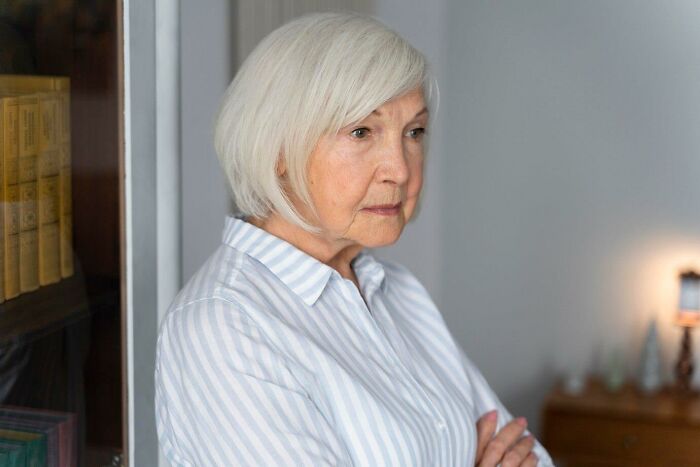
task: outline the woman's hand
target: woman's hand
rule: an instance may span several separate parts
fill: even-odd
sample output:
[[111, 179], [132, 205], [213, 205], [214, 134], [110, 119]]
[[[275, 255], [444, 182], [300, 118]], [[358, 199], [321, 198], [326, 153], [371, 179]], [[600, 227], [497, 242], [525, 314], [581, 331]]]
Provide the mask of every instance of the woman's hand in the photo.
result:
[[478, 441], [476, 459], [476, 467], [493, 467], [499, 464], [503, 467], [536, 467], [539, 458], [532, 452], [535, 441], [533, 435], [522, 436], [528, 424], [524, 418], [518, 418], [513, 420], [506, 425], [496, 434], [497, 420], [498, 415], [496, 410], [484, 414], [477, 422], [477, 431]]

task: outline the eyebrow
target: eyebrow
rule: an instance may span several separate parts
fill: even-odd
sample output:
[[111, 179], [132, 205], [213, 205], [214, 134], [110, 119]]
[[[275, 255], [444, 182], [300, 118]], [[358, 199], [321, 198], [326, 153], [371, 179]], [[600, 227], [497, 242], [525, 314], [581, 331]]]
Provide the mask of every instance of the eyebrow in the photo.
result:
[[[415, 118], [427, 113], [428, 113], [428, 111], [427, 107], [423, 107], [413, 118]], [[376, 109], [372, 111], [372, 114], [374, 114], [378, 116], [381, 116], [381, 112], [377, 109]]]

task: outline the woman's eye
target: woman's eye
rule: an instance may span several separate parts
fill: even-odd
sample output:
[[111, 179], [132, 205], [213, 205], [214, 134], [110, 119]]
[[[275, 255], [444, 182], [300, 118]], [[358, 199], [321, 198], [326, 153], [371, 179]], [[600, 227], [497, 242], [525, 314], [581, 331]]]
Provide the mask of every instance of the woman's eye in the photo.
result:
[[358, 128], [353, 130], [351, 133], [352, 136], [356, 138], [362, 139], [368, 136], [370, 131], [368, 128], [361, 127], [363, 128]]
[[414, 129], [413, 129], [408, 132], [408, 136], [415, 139], [418, 139], [424, 135], [426, 131], [425, 128], [416, 128]]

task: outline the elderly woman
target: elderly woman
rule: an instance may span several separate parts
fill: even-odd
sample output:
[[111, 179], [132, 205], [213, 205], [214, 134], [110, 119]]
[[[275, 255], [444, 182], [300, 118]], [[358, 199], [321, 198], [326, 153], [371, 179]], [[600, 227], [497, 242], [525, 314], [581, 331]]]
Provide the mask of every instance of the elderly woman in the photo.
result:
[[452, 337], [435, 305], [417, 279], [403, 266], [374, 258], [366, 249], [395, 243], [415, 211], [421, 191], [426, 137], [432, 93], [424, 57], [397, 34], [373, 19], [351, 14], [313, 14], [288, 23], [266, 37], [244, 63], [224, 97], [215, 131], [216, 149], [241, 215], [227, 218], [220, 246], [177, 296], [162, 325], [157, 348], [157, 412], [159, 437], [164, 454], [173, 465], [224, 466], [472, 466], [552, 465], [547, 453], [527, 432], [524, 418], [513, 419]]

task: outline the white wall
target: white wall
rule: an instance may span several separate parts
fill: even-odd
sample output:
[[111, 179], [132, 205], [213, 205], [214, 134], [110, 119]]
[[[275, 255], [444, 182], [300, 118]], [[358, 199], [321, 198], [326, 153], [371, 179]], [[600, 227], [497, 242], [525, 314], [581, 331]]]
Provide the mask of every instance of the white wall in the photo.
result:
[[444, 87], [446, 131], [443, 178], [442, 299], [448, 324], [503, 399], [515, 412], [536, 420], [541, 399], [551, 384], [558, 368], [585, 365], [595, 369], [594, 360], [617, 346], [624, 350], [632, 369], [645, 323], [653, 313], [659, 314], [666, 352], [677, 353], [677, 330], [670, 324], [676, 293], [676, 268], [700, 262], [700, 27], [700, 4], [694, 1], [654, 2], [563, 2], [547, 0], [484, 2], [449, 2], [448, 21], [447, 83]]
[[185, 283], [220, 243], [225, 214], [231, 209], [225, 177], [221, 171], [213, 147], [213, 122], [220, 98], [229, 83], [234, 69], [235, 51], [233, 45], [233, 31], [230, 26], [236, 11], [229, 0], [208, 0], [204, 2], [180, 1], [180, 21], [181, 67], [180, 74], [181, 96], [181, 149], [182, 158], [181, 171], [182, 201], [182, 278]]

